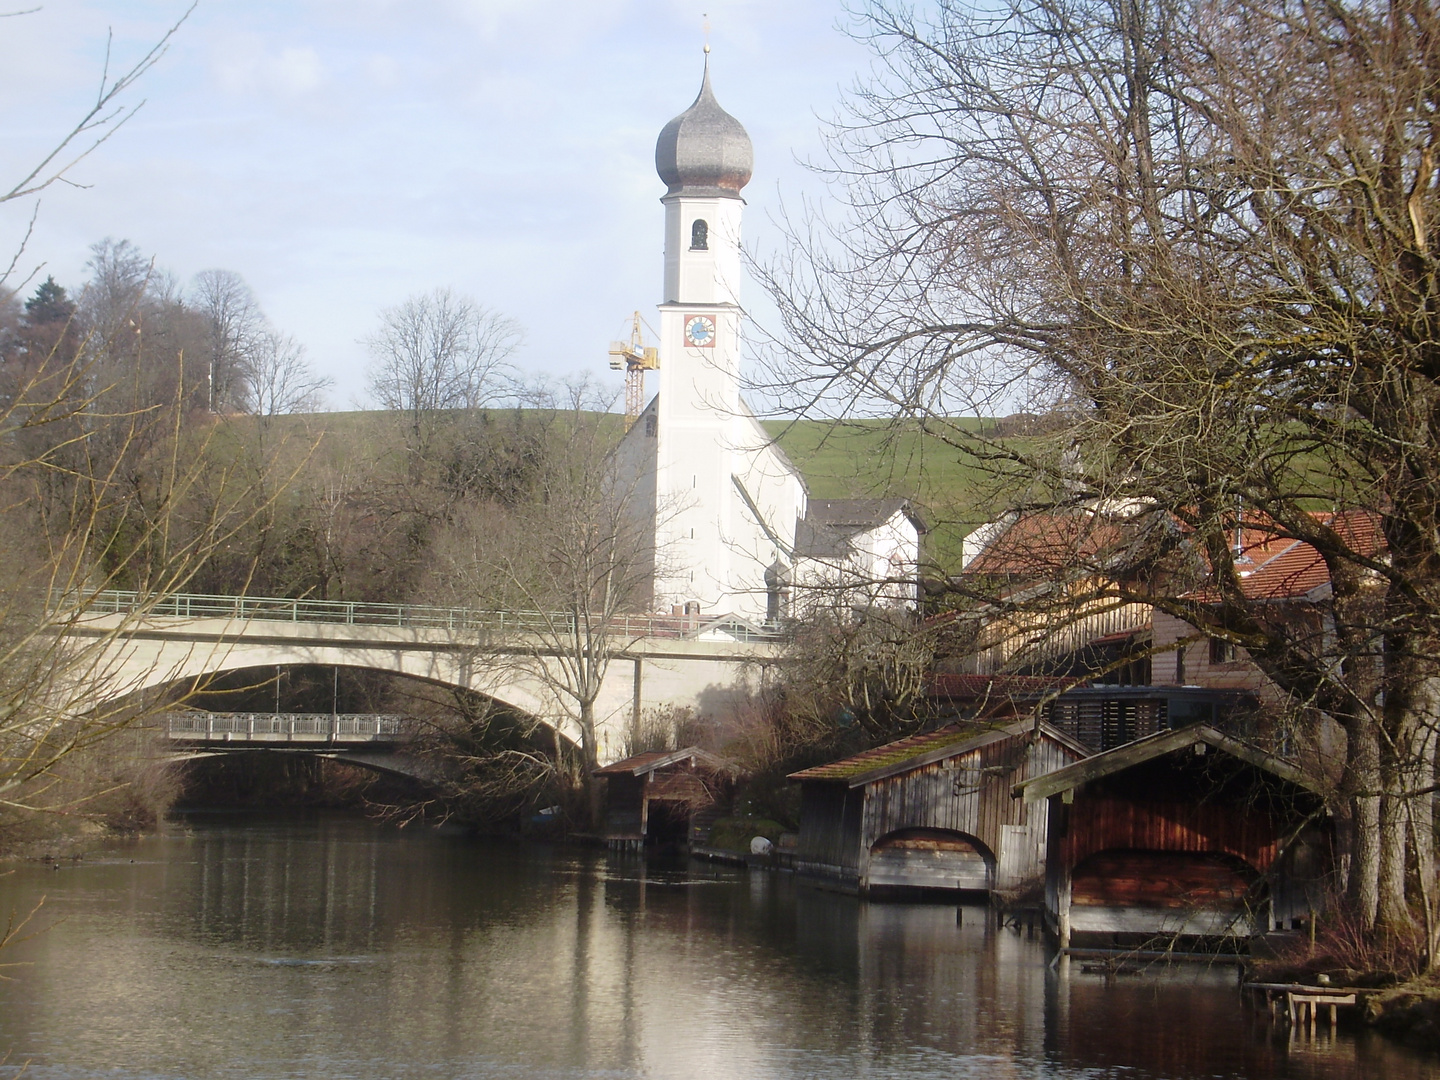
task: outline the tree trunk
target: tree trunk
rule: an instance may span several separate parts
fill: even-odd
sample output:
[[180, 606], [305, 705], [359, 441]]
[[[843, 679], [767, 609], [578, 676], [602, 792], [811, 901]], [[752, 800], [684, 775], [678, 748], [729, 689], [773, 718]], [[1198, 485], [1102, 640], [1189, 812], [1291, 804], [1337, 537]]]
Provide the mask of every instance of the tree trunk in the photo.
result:
[[1347, 733], [1347, 755], [1344, 790], [1355, 793], [1351, 799], [1351, 852], [1346, 899], [1367, 930], [1373, 927], [1377, 916], [1380, 861], [1380, 797], [1364, 793], [1377, 791], [1379, 787], [1379, 751], [1374, 722], [1362, 716], [1352, 724]]
[[1436, 778], [1436, 755], [1440, 748], [1436, 727], [1440, 712], [1440, 679], [1427, 678], [1424, 685], [1423, 702], [1412, 753], [1416, 766], [1414, 789], [1418, 796], [1412, 800], [1411, 811], [1412, 830], [1417, 872], [1431, 896], [1435, 896], [1436, 874], [1434, 847], [1434, 794], [1426, 790], [1434, 785]]
[[1421, 727], [1414, 752], [1416, 764], [1414, 790], [1418, 793], [1411, 801], [1410, 809], [1416, 872], [1429, 895], [1434, 896], [1436, 882], [1434, 851], [1434, 794], [1427, 791], [1436, 781], [1435, 757], [1437, 742], [1434, 732], [1427, 727]]
[[598, 768], [598, 748], [596, 744], [595, 713], [593, 700], [583, 699], [579, 702], [583, 760], [582, 769], [582, 784], [585, 792], [588, 822], [591, 828], [598, 828], [601, 820], [600, 782], [594, 771]]
[[1379, 836], [1378, 900], [1375, 927], [1382, 932], [1405, 932], [1413, 929], [1414, 921], [1406, 899], [1406, 871], [1409, 830], [1409, 798], [1406, 792], [1409, 776], [1394, 759], [1388, 748], [1382, 755], [1381, 775], [1384, 793], [1380, 801]]

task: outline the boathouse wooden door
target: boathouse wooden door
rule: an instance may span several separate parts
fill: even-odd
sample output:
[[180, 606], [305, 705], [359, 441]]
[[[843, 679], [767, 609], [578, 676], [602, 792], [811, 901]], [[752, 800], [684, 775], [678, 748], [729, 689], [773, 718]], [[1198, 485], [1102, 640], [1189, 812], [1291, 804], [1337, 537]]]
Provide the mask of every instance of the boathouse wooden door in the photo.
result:
[[993, 887], [993, 860], [979, 842], [958, 832], [925, 828], [902, 829], [881, 838], [871, 849], [868, 867], [868, 885], [870, 889], [911, 888], [971, 890], [983, 891]]

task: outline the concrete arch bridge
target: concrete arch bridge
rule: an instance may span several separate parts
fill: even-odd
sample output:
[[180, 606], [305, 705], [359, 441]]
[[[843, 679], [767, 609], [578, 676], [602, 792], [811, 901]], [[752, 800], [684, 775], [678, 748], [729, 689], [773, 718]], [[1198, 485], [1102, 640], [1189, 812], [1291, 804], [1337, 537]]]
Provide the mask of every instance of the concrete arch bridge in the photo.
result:
[[[151, 600], [130, 592], [100, 593], [70, 633], [98, 650], [88, 697], [94, 706], [135, 694], [240, 669], [310, 665], [378, 671], [473, 691], [534, 717], [578, 743], [581, 733], [564, 687], [571, 685], [563, 617], [544, 613], [499, 613], [435, 607], [189, 594]], [[609, 659], [595, 707], [597, 745], [602, 765], [619, 758], [642, 714], [651, 709], [682, 708], [704, 716], [759, 688], [769, 666], [779, 661], [783, 642], [776, 633], [729, 617], [702, 619], [695, 616], [629, 616], [612, 621], [602, 639]], [[602, 640], [590, 634], [592, 648]]]

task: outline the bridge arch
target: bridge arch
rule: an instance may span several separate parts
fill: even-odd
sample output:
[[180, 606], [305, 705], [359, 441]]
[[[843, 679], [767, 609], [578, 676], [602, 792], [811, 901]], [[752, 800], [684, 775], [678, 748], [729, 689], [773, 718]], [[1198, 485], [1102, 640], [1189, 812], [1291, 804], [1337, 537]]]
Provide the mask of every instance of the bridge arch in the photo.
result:
[[236, 745], [199, 748], [181, 751], [170, 755], [165, 760], [178, 764], [202, 763], [249, 755], [282, 755], [329, 760], [379, 774], [397, 777], [431, 787], [444, 778], [420, 758], [393, 750], [367, 752], [350, 750], [324, 751], [292, 747], [260, 747]]
[[[133, 615], [126, 608], [102, 610], [81, 620], [71, 633], [78, 639], [95, 638], [102, 643], [86, 696], [93, 706], [230, 671], [308, 665], [377, 671], [461, 689], [491, 698], [578, 743], [582, 737], [568, 697], [556, 688], [565, 686], [565, 652], [512, 617], [513, 628], [483, 626], [464, 619], [408, 619], [406, 609], [386, 609], [384, 621], [362, 621], [361, 605], [178, 596], [166, 599], [163, 614]], [[594, 707], [598, 757], [602, 764], [623, 757], [635, 720], [644, 708], [690, 708], [703, 714], [757, 690], [769, 665], [780, 660], [782, 643], [719, 619], [713, 627], [685, 629], [661, 618], [640, 618], [626, 633], [654, 634], [629, 638], [610, 661]], [[339, 617], [330, 608], [344, 609], [345, 621], [306, 621], [316, 606], [324, 609], [315, 619]]]
[[453, 647], [398, 648], [389, 643], [372, 646], [348, 642], [332, 644], [249, 638], [215, 643], [148, 639], [138, 635], [127, 644], [124, 661], [96, 691], [97, 702], [142, 696], [178, 686], [201, 687], [208, 681], [241, 672], [313, 667], [372, 672], [477, 694], [554, 729], [573, 742], [580, 737], [565, 705], [550, 682], [524, 664], [492, 661], [471, 651]]

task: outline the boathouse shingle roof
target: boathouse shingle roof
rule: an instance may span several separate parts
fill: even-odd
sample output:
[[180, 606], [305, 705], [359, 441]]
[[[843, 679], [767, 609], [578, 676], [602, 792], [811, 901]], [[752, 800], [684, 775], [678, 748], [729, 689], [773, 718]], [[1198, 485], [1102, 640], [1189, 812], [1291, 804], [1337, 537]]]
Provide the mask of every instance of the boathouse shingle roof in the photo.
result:
[[[1000, 727], [981, 724], [953, 725], [903, 739], [832, 762], [790, 774], [788, 778], [794, 781], [846, 782], [852, 788], [901, 772], [965, 753], [1001, 739], [1025, 735], [1036, 729], [1033, 721], [1026, 719]], [[1040, 731], [1084, 756], [1090, 751], [1050, 725], [1041, 723]]]

